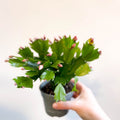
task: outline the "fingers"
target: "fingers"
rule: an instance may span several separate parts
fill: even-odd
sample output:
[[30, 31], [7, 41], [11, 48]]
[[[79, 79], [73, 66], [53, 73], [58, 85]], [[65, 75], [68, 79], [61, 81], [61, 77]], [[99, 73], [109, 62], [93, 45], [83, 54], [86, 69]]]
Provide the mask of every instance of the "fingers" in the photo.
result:
[[79, 95], [79, 93], [75, 92], [73, 94], [74, 99], [75, 97], [76, 99]]
[[74, 104], [73, 103], [72, 101], [65, 101], [67, 102], [59, 101], [61, 102], [53, 103], [53, 108], [57, 110], [64, 110], [73, 109]]
[[[79, 93], [81, 93], [79, 92], [87, 87], [79, 81], [76, 83], [76, 88], [77, 88]], [[71, 82], [75, 83], [73, 82], [75, 81], [74, 78], [73, 79], [72, 77]]]

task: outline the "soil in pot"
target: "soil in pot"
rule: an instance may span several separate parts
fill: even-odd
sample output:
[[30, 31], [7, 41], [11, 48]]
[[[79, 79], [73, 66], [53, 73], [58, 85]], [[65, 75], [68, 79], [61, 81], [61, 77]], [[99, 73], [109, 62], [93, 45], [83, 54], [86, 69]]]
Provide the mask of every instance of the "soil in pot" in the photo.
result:
[[[52, 95], [54, 95], [54, 91], [51, 86], [50, 81], [47, 85], [46, 83], [46, 87], [45, 85], [41, 90], [45, 93]], [[64, 88], [66, 92], [66, 94], [72, 91], [73, 85], [73, 84], [74, 83], [71, 82], [67, 83], [64, 87]]]

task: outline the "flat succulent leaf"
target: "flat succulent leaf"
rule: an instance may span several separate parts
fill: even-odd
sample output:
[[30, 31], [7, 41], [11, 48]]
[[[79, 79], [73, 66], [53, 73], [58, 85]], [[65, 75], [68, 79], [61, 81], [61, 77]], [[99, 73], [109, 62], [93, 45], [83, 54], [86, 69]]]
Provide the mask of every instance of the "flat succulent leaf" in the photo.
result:
[[21, 76], [22, 77], [18, 77], [13, 79], [16, 83], [18, 88], [24, 87], [28, 88], [32, 88], [33, 87], [33, 83], [32, 79], [27, 77]]
[[56, 102], [61, 101], [65, 101], [66, 99], [65, 100], [66, 93], [64, 88], [60, 82], [56, 87], [54, 91], [54, 95], [55, 93], [54, 98], [56, 101]]
[[94, 46], [94, 45], [89, 44], [88, 41], [83, 45], [82, 51], [82, 55], [83, 59], [85, 59], [87, 61], [92, 61], [100, 57], [98, 56], [100, 55], [97, 48], [96, 50]]
[[69, 37], [65, 38], [67, 37], [63, 37], [62, 39], [59, 40], [61, 41], [55, 42], [51, 45], [52, 51], [54, 56], [56, 56], [56, 61], [57, 59], [62, 60], [66, 63], [68, 63], [72, 58], [73, 55], [74, 57], [73, 53], [74, 55], [74, 50], [72, 50], [70, 49], [72, 45], [74, 42], [73, 38], [72, 40], [71, 37], [70, 35]]
[[73, 78], [75, 79], [74, 84], [74, 86], [72, 90], [73, 91], [77, 92], [76, 85], [77, 81], [78, 83], [78, 78], [77, 77]]
[[43, 80], [53, 80], [55, 78], [55, 74], [54, 71], [47, 69], [49, 70], [46, 70], [41, 74], [40, 79]]
[[9, 59], [9, 62], [12, 66], [17, 67], [21, 67], [25, 65], [25, 63], [18, 59]]
[[88, 74], [91, 70], [88, 64], [86, 63], [87, 64], [80, 65], [78, 69], [75, 71], [75, 75], [78, 76], [82, 76]]
[[61, 55], [61, 54], [63, 51], [63, 44], [61, 40], [57, 42], [53, 42], [55, 43], [51, 44], [51, 47], [53, 54], [54, 57], [55, 55], [56, 59], [60, 59]]
[[77, 47], [76, 52], [76, 57], [77, 59], [80, 55], [82, 51], [81, 50], [79, 47]]
[[36, 40], [32, 43], [30, 43], [31, 48], [37, 52], [39, 54], [40, 58], [43, 58], [48, 52], [47, 53], [49, 46], [49, 40], [46, 40], [38, 39]]
[[86, 63], [86, 61], [81, 57], [83, 56], [80, 56], [76, 59], [74, 59], [74, 63], [73, 61], [72, 65], [69, 66], [69, 68], [71, 71], [70, 70], [68, 74], [74, 74], [75, 72], [79, 67], [80, 66]]
[[27, 70], [34, 70], [32, 71], [37, 70], [38, 70], [38, 66], [37, 63], [32, 63], [34, 62], [27, 61], [25, 65], [23, 67]]
[[38, 75], [38, 71], [28, 71], [27, 70], [26, 75], [29, 75], [31, 77]]
[[47, 62], [46, 60], [43, 64], [43, 68], [48, 68], [51, 64], [52, 63], [48, 60]]
[[[69, 49], [68, 55], [67, 53], [67, 57], [66, 60], [67, 58], [67, 63], [71, 63], [72, 59], [73, 59], [76, 52], [79, 52], [78, 50], [78, 46], [79, 42], [75, 44], [77, 45], [73, 48], [71, 49]], [[79, 53], [76, 55], [78, 56]]]
[[29, 47], [25, 47], [24, 49], [19, 49], [18, 55], [19, 54], [24, 58], [33, 58], [33, 54]]
[[56, 60], [58, 61], [54, 61], [56, 62], [52, 64], [51, 67], [58, 69], [58, 67], [59, 69], [58, 64], [63, 63], [65, 63], [61, 60]]
[[67, 84], [74, 75], [70, 75], [64, 74], [64, 76], [62, 75], [63, 76], [57, 75], [56, 76], [54, 80], [55, 85], [56, 85], [60, 83], [63, 85], [66, 85], [66, 82]]

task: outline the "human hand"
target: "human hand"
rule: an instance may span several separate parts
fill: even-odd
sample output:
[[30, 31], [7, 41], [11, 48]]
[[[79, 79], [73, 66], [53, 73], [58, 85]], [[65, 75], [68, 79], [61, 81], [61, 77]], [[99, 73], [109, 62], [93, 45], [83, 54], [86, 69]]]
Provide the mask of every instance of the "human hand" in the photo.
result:
[[[110, 119], [101, 108], [97, 102], [91, 90], [83, 84], [81, 82], [77, 82], [76, 86], [77, 90], [78, 91], [73, 93], [75, 94], [73, 96], [75, 99], [71, 101], [64, 101], [66, 102], [61, 101], [53, 104], [53, 108], [59, 110], [66, 110], [71, 109], [77, 112], [78, 115], [84, 120], [110, 120]], [[72, 82], [74, 83], [74, 78], [72, 78], [71, 81]]]

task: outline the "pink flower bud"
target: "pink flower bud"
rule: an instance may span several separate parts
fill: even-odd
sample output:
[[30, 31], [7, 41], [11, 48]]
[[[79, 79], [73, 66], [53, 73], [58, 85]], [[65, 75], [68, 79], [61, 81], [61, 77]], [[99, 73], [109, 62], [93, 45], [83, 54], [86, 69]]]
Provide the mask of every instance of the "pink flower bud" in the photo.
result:
[[74, 36], [73, 40], [76, 41], [77, 40], [77, 36]]
[[40, 65], [39, 68], [39, 70], [43, 69], [43, 65]]
[[49, 39], [49, 43], [52, 44], [52, 41], [50, 40]]
[[55, 38], [54, 37], [54, 41], [58, 42], [59, 40]]
[[44, 36], [43, 38], [45, 41], [46, 37], [46, 36]]
[[21, 70], [25, 70], [25, 68], [21, 68]]
[[90, 69], [92, 69], [92, 66], [90, 66]]
[[68, 36], [64, 35], [65, 38], [68, 38], [66, 37]]
[[22, 88], [24, 89], [23, 85]]
[[15, 56], [9, 56], [9, 58], [13, 58]]
[[4, 62], [9, 62], [9, 60], [5, 60]]
[[62, 39], [61, 35], [60, 37], [59, 35], [59, 39]]
[[72, 50], [76, 45], [75, 42], [71, 47]]
[[58, 64], [58, 67], [63, 67], [63, 65], [62, 64]]
[[33, 41], [30, 37], [29, 40], [32, 44], [33, 42]]
[[41, 64], [41, 61], [38, 61], [37, 63], [38, 65]]
[[102, 53], [102, 51], [99, 51], [100, 56]]
[[29, 78], [31, 76], [27, 75], [25, 76]]
[[20, 47], [20, 49], [25, 49], [22, 47]]
[[92, 38], [91, 37], [88, 41], [89, 44], [92, 45], [94, 44], [94, 39]]
[[23, 59], [22, 62], [26, 62], [27, 60], [28, 59]]
[[46, 55], [48, 56], [52, 56], [52, 54], [50, 53], [48, 54]]
[[18, 84], [14, 83], [15, 86]]

